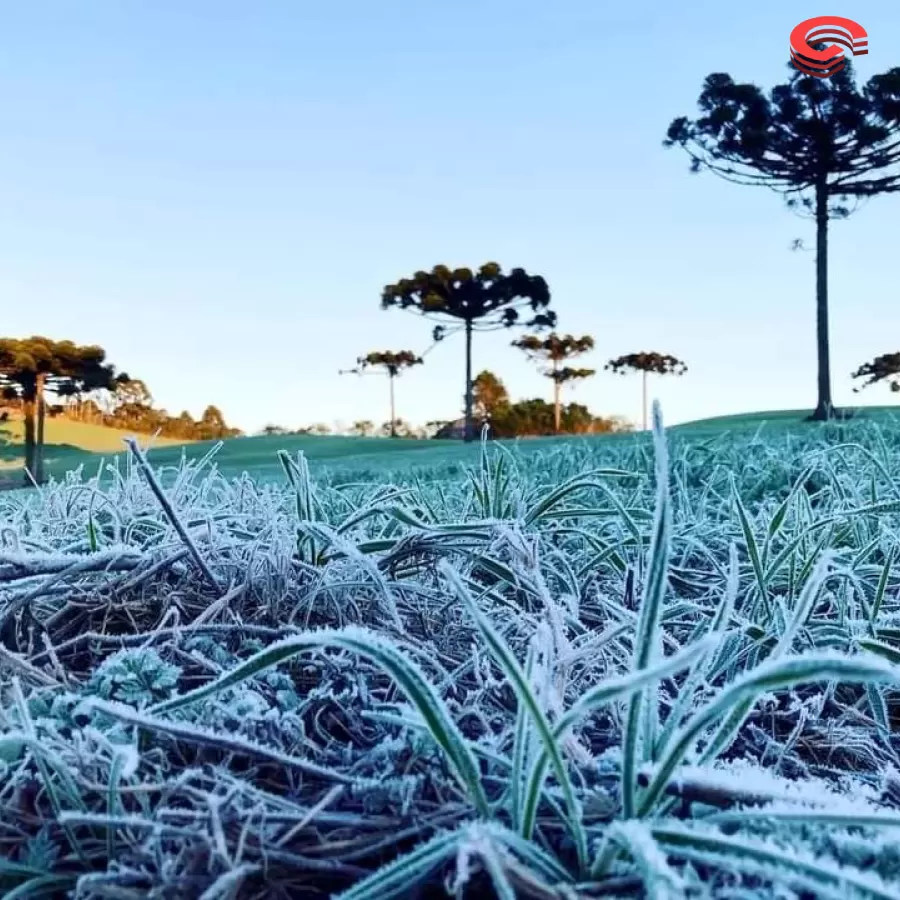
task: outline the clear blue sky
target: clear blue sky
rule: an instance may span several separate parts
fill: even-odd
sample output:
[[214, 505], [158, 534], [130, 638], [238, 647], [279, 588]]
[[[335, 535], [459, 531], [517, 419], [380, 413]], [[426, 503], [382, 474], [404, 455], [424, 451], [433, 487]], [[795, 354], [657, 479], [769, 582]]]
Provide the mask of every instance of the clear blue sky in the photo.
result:
[[[852, 2], [841, 8], [772, 0], [752, 4], [518, 0], [412, 0], [304, 2], [32, 0], [3, 4], [0, 20], [0, 290], [4, 335], [42, 334], [104, 345], [115, 365], [146, 380], [159, 403], [174, 414], [216, 402], [238, 427], [388, 418], [384, 380], [335, 374], [374, 348], [424, 350], [430, 343], [430, 322], [378, 306], [382, 285], [435, 263], [475, 266], [490, 259], [545, 275], [564, 331], [594, 334], [598, 349], [582, 363], [600, 368], [609, 357], [643, 349], [674, 353], [691, 366], [687, 377], [653, 384], [669, 422], [731, 412], [812, 405], [815, 383], [813, 254], [789, 252], [792, 238], [812, 239], [811, 224], [786, 212], [777, 194], [689, 174], [684, 153], [660, 146], [674, 116], [693, 113], [704, 76], [718, 70], [767, 87], [787, 77], [788, 33], [801, 19], [829, 12], [857, 19], [870, 33], [870, 53], [856, 67], [862, 77], [900, 64], [900, 3]], [[836, 402], [852, 402], [850, 370], [875, 355], [900, 349], [896, 275], [900, 196], [878, 198], [831, 232], [833, 374]], [[464, 381], [461, 339], [444, 342], [398, 384], [398, 413], [415, 423], [458, 414]], [[501, 334], [476, 337], [474, 371], [490, 366], [516, 396], [550, 395], [549, 386]], [[569, 395], [600, 413], [640, 418], [640, 382], [602, 372]], [[863, 394], [866, 402], [897, 402], [884, 387]]]

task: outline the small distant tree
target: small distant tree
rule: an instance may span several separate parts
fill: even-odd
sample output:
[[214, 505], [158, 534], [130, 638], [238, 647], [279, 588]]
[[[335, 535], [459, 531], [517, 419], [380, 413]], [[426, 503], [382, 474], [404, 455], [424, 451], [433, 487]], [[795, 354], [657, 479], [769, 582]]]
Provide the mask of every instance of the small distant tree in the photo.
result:
[[375, 429], [374, 423], [370, 420], [359, 420], [361, 421], [354, 422], [351, 430], [356, 436], [365, 437], [371, 436]]
[[423, 430], [427, 438], [434, 438], [442, 429], [450, 424], [450, 421], [446, 420], [430, 420], [426, 422]]
[[560, 429], [556, 426], [554, 406], [542, 398], [532, 398], [517, 401], [502, 409], [491, 421], [491, 437], [498, 438], [548, 436], [561, 433], [570, 434], [585, 434], [613, 430], [614, 425], [611, 421], [594, 416], [587, 407], [574, 403], [562, 406]]
[[490, 432], [492, 438], [508, 438], [532, 436], [548, 436], [553, 434], [553, 408], [544, 398], [532, 398], [518, 400], [510, 404], [492, 418]]
[[590, 377], [596, 373], [594, 369], [562, 367], [560, 363], [588, 352], [594, 348], [594, 339], [589, 334], [578, 338], [570, 334], [560, 335], [554, 332], [544, 338], [534, 335], [527, 335], [518, 340], [512, 342], [512, 345], [524, 351], [531, 360], [542, 364], [549, 363], [549, 368], [545, 368], [542, 373], [554, 382], [554, 423], [556, 432], [560, 432], [561, 422], [561, 389], [563, 385]]
[[119, 405], [129, 405], [145, 407], [153, 406], [153, 397], [145, 382], [140, 379], [128, 379], [126, 380], [119, 380], [114, 389], [115, 402]]
[[133, 428], [138, 431], [149, 432], [153, 430], [153, 426], [158, 416], [154, 415], [152, 408], [153, 398], [145, 383], [139, 379], [119, 380], [111, 394], [112, 410], [110, 414], [111, 424], [117, 427]]
[[687, 370], [685, 363], [671, 355], [652, 352], [648, 353], [641, 352], [628, 354], [609, 361], [604, 368], [619, 374], [626, 374], [630, 371], [640, 372], [642, 376], [642, 417], [643, 429], [647, 430], [647, 376], [652, 373], [663, 375], [683, 375]]
[[737, 184], [764, 186], [782, 194], [790, 207], [813, 217], [816, 227], [816, 338], [818, 362], [816, 420], [835, 416], [831, 393], [827, 261], [829, 219], [849, 216], [853, 203], [884, 193], [900, 191], [900, 67], [871, 78], [860, 91], [855, 82], [849, 60], [843, 69], [825, 79], [794, 71], [788, 82], [775, 87], [768, 98], [756, 85], [736, 83], [728, 74], [710, 74], [699, 97], [700, 117], [695, 120], [680, 116], [669, 125], [665, 146], [679, 145], [689, 153], [692, 172], [707, 170]]
[[395, 411], [395, 379], [404, 371], [416, 365], [421, 365], [424, 361], [411, 351], [371, 351], [367, 356], [358, 358], [356, 368], [342, 372], [342, 374], [352, 373], [361, 374], [367, 370], [376, 367], [381, 369], [387, 374], [389, 381], [390, 404], [389, 437], [397, 437], [395, 424], [398, 420]]
[[626, 433], [634, 430], [634, 426], [631, 421], [622, 416], [613, 416], [603, 420], [604, 426], [599, 430], [617, 433]]
[[129, 381], [127, 374], [116, 375], [114, 367], [106, 362], [106, 352], [100, 347], [91, 345], [81, 346], [69, 341], [57, 341], [44, 337], [35, 336], [25, 339], [0, 339], [0, 386], [11, 389], [20, 397], [24, 416], [26, 484], [30, 484], [29, 472], [37, 483], [43, 483], [44, 424], [46, 412], [46, 394], [48, 390], [58, 395], [69, 395], [100, 390], [113, 391], [118, 381]]
[[220, 409], [214, 405], [208, 405], [204, 410], [201, 417], [201, 422], [211, 427], [219, 430], [223, 430], [227, 428], [224, 416]]
[[492, 372], [488, 370], [482, 370], [473, 381], [473, 414], [481, 419], [489, 419], [497, 415], [500, 411], [509, 406], [510, 398], [506, 387], [502, 380]]
[[181, 438], [194, 438], [196, 424], [190, 413], [186, 410], [182, 410], [178, 416], [173, 421], [173, 436]]
[[[448, 327], [456, 324], [465, 331], [465, 421], [464, 440], [470, 441], [474, 439], [472, 381], [472, 332], [522, 326], [539, 330], [554, 327], [557, 315], [549, 310], [550, 291], [543, 277], [529, 275], [523, 268], [515, 268], [505, 274], [498, 263], [487, 262], [475, 272], [467, 268], [450, 269], [443, 265], [435, 266], [431, 272], [420, 271], [384, 288], [381, 303], [383, 309], [396, 307], [446, 319], [448, 323], [436, 325], [433, 332], [434, 341], [442, 340], [448, 334]], [[520, 321], [520, 312], [527, 308], [534, 314], [526, 321]]]
[[859, 387], [853, 389], [855, 393], [877, 382], [884, 381], [888, 384], [892, 392], [900, 392], [900, 352], [881, 355], [859, 367], [852, 375], [853, 378], [867, 378]]
[[396, 418], [391, 421], [385, 422], [380, 426], [379, 432], [382, 436], [394, 438], [410, 438], [415, 436], [415, 432], [411, 425], [401, 418]]
[[200, 424], [203, 429], [212, 433], [217, 437], [226, 431], [228, 427], [225, 421], [224, 415], [218, 407], [214, 405], [208, 405], [204, 410], [201, 416]]

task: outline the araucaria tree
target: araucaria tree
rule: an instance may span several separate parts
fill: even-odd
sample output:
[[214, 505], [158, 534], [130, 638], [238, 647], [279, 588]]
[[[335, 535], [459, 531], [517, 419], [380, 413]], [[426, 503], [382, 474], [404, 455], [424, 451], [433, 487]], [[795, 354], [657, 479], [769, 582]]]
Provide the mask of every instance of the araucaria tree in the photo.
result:
[[527, 335], [513, 342], [512, 345], [524, 351], [532, 361], [550, 365], [541, 372], [554, 382], [554, 426], [557, 433], [561, 430], [561, 389], [564, 384], [591, 377], [596, 373], [594, 369], [564, 367], [560, 365], [565, 361], [588, 352], [594, 348], [594, 340], [589, 334], [578, 338], [570, 334], [560, 335], [554, 332], [543, 338], [536, 335]]
[[854, 388], [855, 393], [877, 382], [884, 381], [889, 384], [891, 392], [900, 392], [900, 352], [881, 355], [859, 367], [852, 375], [853, 378], [867, 378], [858, 388]]
[[390, 424], [389, 431], [392, 438], [397, 436], [397, 425], [398, 421], [395, 412], [395, 397], [394, 380], [403, 371], [413, 366], [422, 364], [423, 360], [418, 356], [410, 351], [374, 351], [365, 356], [358, 359], [359, 372], [375, 366], [381, 368], [388, 374], [390, 390]]
[[[475, 272], [467, 268], [451, 269], [443, 265], [435, 266], [430, 272], [420, 271], [384, 288], [381, 303], [383, 309], [395, 307], [445, 319], [433, 331], [434, 340], [439, 341], [446, 336], [449, 327], [456, 325], [465, 332], [465, 441], [471, 441], [474, 435], [472, 409], [472, 332], [512, 327], [519, 325], [538, 330], [554, 327], [556, 314], [549, 310], [550, 296], [548, 285], [542, 277], [530, 275], [523, 269], [517, 267], [505, 274], [497, 263], [487, 262]], [[520, 312], [529, 309], [533, 316], [526, 321], [521, 321]]]
[[672, 355], [665, 354], [640, 352], [625, 355], [609, 361], [603, 368], [623, 375], [635, 371], [642, 373], [642, 429], [647, 430], [647, 376], [652, 373], [664, 375], [672, 374], [680, 376], [688, 370], [686, 364]]
[[88, 393], [99, 390], [114, 390], [118, 383], [130, 381], [124, 373], [117, 376], [113, 366], [105, 362], [105, 350], [97, 346], [79, 346], [69, 341], [57, 341], [44, 337], [35, 336], [27, 339], [0, 339], [0, 385], [13, 390], [21, 400], [24, 419], [26, 484], [33, 478], [38, 483], [43, 482], [43, 462], [44, 422], [46, 406], [45, 394], [48, 390], [60, 396]]
[[900, 190], [900, 67], [871, 78], [861, 89], [856, 85], [849, 60], [842, 70], [825, 79], [795, 72], [787, 83], [776, 86], [768, 97], [754, 84], [739, 84], [726, 74], [709, 74], [699, 98], [700, 118], [679, 117], [670, 124], [665, 146], [680, 145], [690, 154], [692, 171], [708, 170], [737, 184], [765, 186], [784, 195], [789, 207], [814, 217], [816, 229], [816, 339], [818, 363], [817, 404], [812, 418], [827, 419], [835, 415], [831, 391], [828, 316], [828, 220], [845, 217], [865, 198]]

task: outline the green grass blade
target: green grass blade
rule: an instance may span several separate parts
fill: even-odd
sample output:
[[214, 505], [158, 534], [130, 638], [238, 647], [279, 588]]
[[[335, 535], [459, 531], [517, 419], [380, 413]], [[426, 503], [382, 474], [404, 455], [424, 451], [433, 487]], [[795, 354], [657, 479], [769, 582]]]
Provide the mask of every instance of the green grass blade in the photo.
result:
[[462, 828], [449, 833], [440, 833], [408, 853], [382, 866], [347, 890], [335, 895], [334, 900], [391, 900], [407, 896], [435, 870], [455, 856], [459, 845], [465, 837]]
[[776, 880], [780, 880], [779, 876], [790, 876], [786, 879], [817, 897], [845, 898], [849, 895], [870, 900], [897, 900], [897, 887], [888, 885], [873, 873], [857, 872], [822, 858], [805, 858], [783, 847], [757, 839], [753, 841], [708, 831], [702, 832], [678, 825], [661, 825], [652, 828], [653, 836], [678, 856], [707, 865], [714, 860], [734, 871], [744, 869], [755, 876], [764, 873]]
[[[441, 563], [441, 571], [466, 607], [482, 639], [509, 682], [516, 695], [517, 702], [525, 707], [552, 767], [564, 796], [569, 817], [569, 823], [581, 867], [585, 868], [587, 864], [587, 843], [581, 820], [581, 810], [559, 744], [554, 738], [550, 724], [536, 697], [524, 672], [506, 643], [477, 605], [455, 570], [446, 563]], [[525, 830], [533, 825], [533, 820], [523, 823], [522, 833], [524, 837], [530, 837], [530, 831]]]
[[[657, 488], [654, 521], [648, 557], [647, 574], [635, 637], [633, 670], [642, 671], [648, 668], [656, 655], [661, 641], [659, 627], [662, 606], [667, 584], [666, 579], [671, 543], [671, 516], [668, 477], [668, 456], [658, 401], [653, 408], [653, 418]], [[641, 737], [642, 706], [652, 702], [648, 692], [633, 693], [630, 700], [623, 744], [623, 764], [622, 787], [623, 816], [627, 819], [633, 818], [636, 803], [637, 773], [639, 765], [653, 749], [656, 734], [645, 734], [643, 739], [652, 741], [650, 746], [642, 746]], [[654, 704], [652, 730], [658, 721], [658, 710]]]
[[691, 747], [706, 729], [716, 721], [724, 720], [700, 757], [699, 763], [708, 761], [728, 746], [722, 735], [733, 735], [733, 710], [751, 708], [762, 694], [776, 689], [831, 680], [859, 684], [900, 681], [900, 669], [872, 656], [855, 655], [851, 657], [812, 653], [804, 656], [769, 660], [724, 689], [713, 700], [695, 714], [673, 739], [671, 748], [661, 762], [642, 799], [639, 814], [642, 818], [650, 814], [676, 769], [683, 761]]

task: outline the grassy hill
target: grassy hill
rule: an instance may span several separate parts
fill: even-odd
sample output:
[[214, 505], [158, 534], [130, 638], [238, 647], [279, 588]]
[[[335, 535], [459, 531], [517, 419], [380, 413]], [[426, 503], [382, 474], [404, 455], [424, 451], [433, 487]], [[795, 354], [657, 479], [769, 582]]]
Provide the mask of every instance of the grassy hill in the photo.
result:
[[[47, 471], [56, 477], [60, 477], [64, 472], [96, 458], [97, 454], [115, 454], [124, 451], [123, 439], [129, 436], [129, 432], [100, 425], [78, 422], [61, 418], [53, 418], [45, 421], [45, 459]], [[0, 425], [0, 488], [21, 485], [24, 462], [24, 423], [21, 419], [5, 422]], [[153, 441], [153, 446], [164, 447], [182, 446], [190, 442], [169, 438], [158, 438]], [[141, 443], [146, 443], [150, 438], [144, 437]]]
[[[215, 458], [218, 469], [228, 477], [239, 477], [245, 470], [261, 481], [279, 480], [284, 476], [277, 452], [284, 450], [293, 456], [302, 451], [312, 464], [379, 473], [387, 469], [398, 471], [408, 468], [433, 467], [456, 468], [460, 463], [475, 459], [478, 444], [465, 445], [457, 441], [393, 441], [382, 438], [304, 435], [274, 435], [236, 438], [225, 441]], [[47, 472], [57, 478], [82, 465], [94, 469], [101, 455], [110, 459], [124, 453], [123, 440], [130, 433], [111, 428], [59, 419], [47, 421], [45, 458]], [[704, 419], [673, 426], [673, 432], [699, 439], [725, 434], [763, 429], [768, 433], [788, 428], [803, 431], [820, 425], [804, 421], [809, 410], [780, 410], [747, 413]], [[199, 460], [208, 453], [215, 442], [189, 442], [173, 439], [138, 436], [142, 446], [150, 445], [152, 463], [158, 467], [177, 467], [183, 455], [192, 460]], [[22, 453], [22, 422], [9, 422], [0, 430], [0, 465], [3, 485], [16, 487], [21, 483]], [[900, 405], [861, 407], [854, 411], [857, 417], [871, 420], [900, 423]], [[603, 442], [633, 439], [633, 434], [569, 437], [568, 441]], [[559, 440], [551, 436], [518, 441], [526, 451], [545, 448]]]
[[[711, 437], [727, 432], [739, 432], [762, 429], [767, 435], [788, 428], [794, 430], [820, 427], [820, 423], [806, 421], [811, 411], [807, 409], [753, 412], [714, 417], [683, 423], [677, 426], [672, 430], [689, 433], [693, 438]], [[853, 413], [851, 418], [900, 425], [900, 403], [888, 406], [843, 407], [844, 412]]]
[[[74, 450], [105, 453], [122, 451], [122, 439], [130, 432], [101, 425], [79, 422], [59, 417], [47, 419], [45, 423], [45, 441], [48, 446], [70, 447]], [[1, 424], [0, 429], [0, 442], [2, 442], [2, 455], [4, 460], [21, 454], [21, 446], [24, 442], [24, 423], [20, 418]], [[159, 437], [153, 442], [158, 446], [182, 445], [189, 442], [180, 439]]]
[[[697, 427], [711, 427], [722, 428], [758, 426], [762, 424], [772, 424], [776, 425], [802, 422], [811, 412], [806, 409], [794, 409], [744, 413], [725, 416], [711, 417], [682, 424], [675, 427], [691, 429]], [[855, 416], [870, 418], [900, 416], [900, 404], [891, 405], [851, 407], [843, 408]]]

